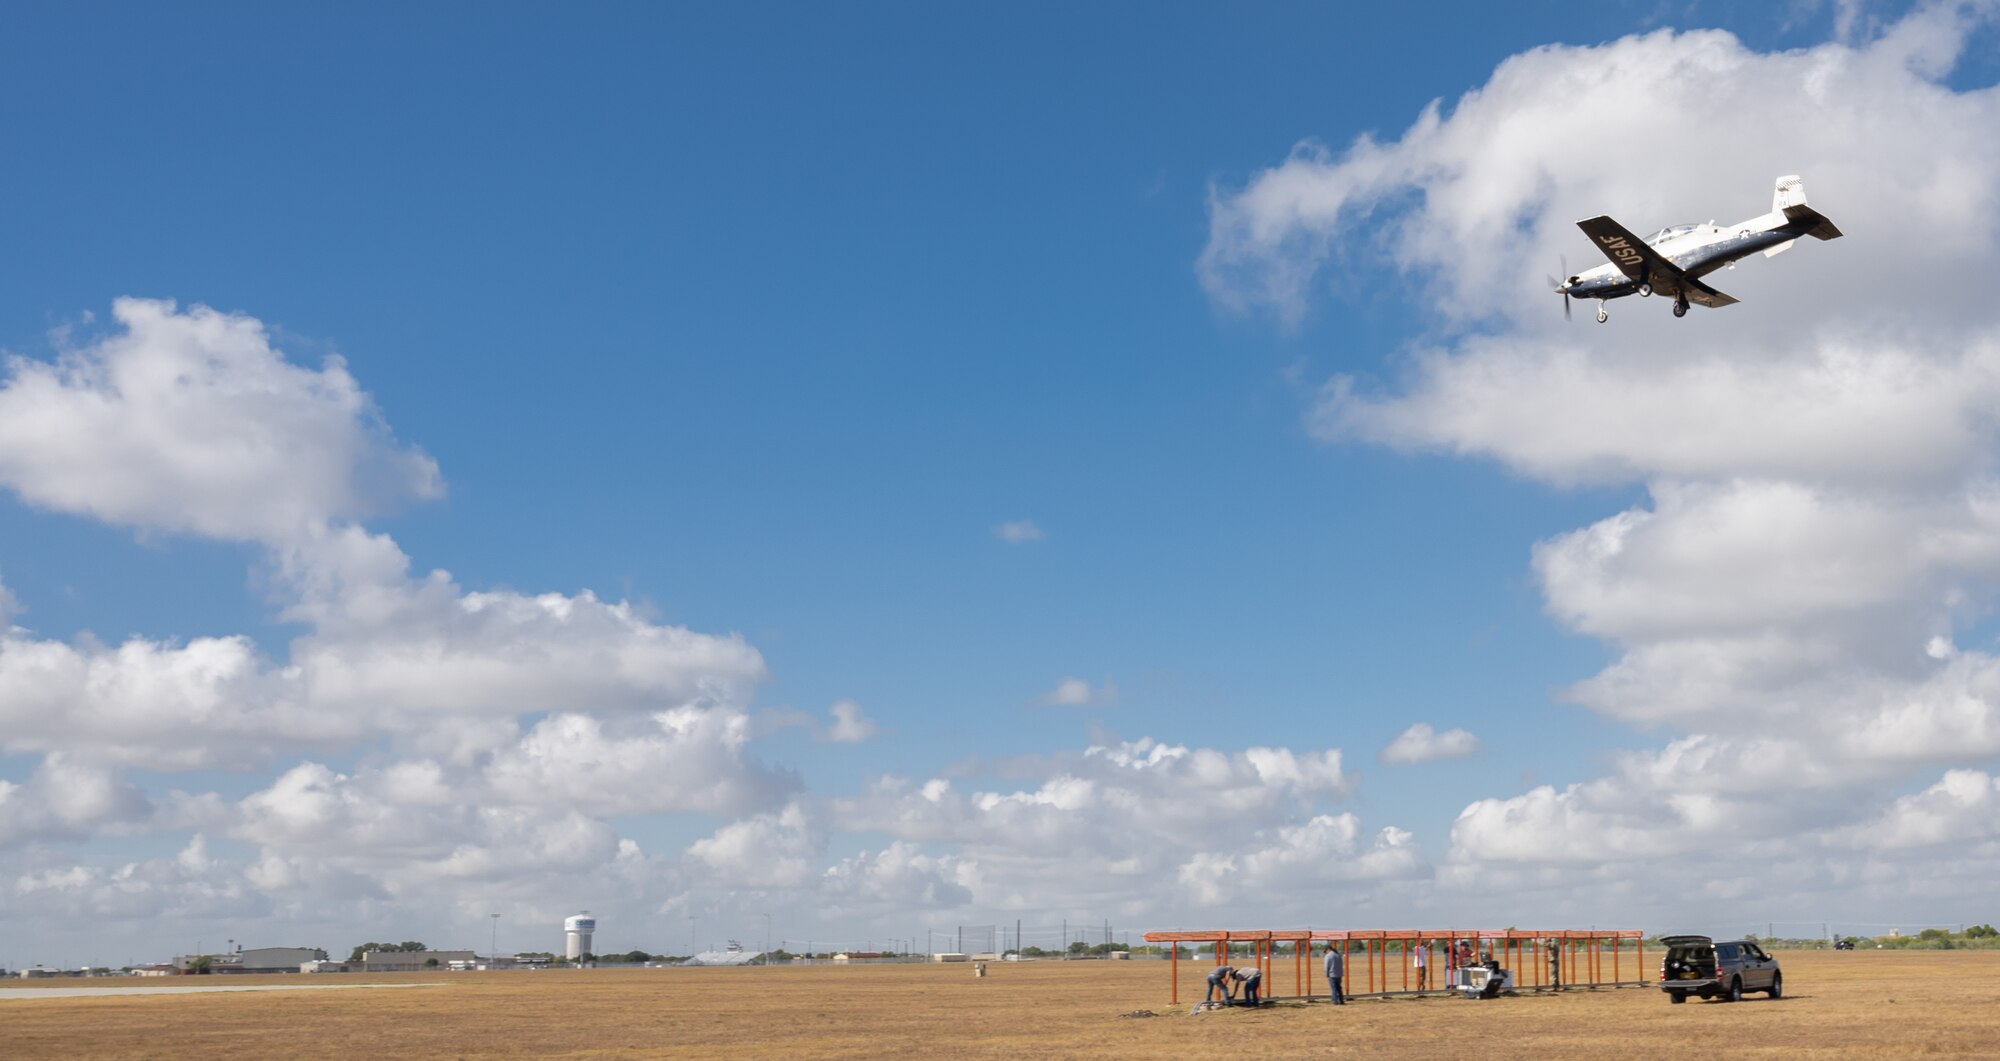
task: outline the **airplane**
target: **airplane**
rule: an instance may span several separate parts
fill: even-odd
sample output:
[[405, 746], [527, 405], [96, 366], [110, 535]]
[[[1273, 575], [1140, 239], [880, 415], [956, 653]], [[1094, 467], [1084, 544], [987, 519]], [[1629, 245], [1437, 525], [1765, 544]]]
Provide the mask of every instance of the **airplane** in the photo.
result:
[[1600, 324], [1609, 320], [1604, 301], [1634, 294], [1644, 297], [1657, 293], [1672, 296], [1674, 317], [1684, 317], [1691, 303], [1718, 309], [1739, 301], [1701, 281], [1701, 277], [1760, 250], [1769, 258], [1789, 249], [1800, 235], [1828, 241], [1843, 235], [1831, 221], [1808, 206], [1802, 180], [1797, 174], [1777, 178], [1771, 212], [1730, 226], [1686, 224], [1667, 227], [1642, 240], [1605, 214], [1576, 223], [1611, 263], [1567, 278], [1554, 288], [1564, 297], [1564, 317], [1568, 320], [1571, 297], [1599, 299], [1596, 319]]

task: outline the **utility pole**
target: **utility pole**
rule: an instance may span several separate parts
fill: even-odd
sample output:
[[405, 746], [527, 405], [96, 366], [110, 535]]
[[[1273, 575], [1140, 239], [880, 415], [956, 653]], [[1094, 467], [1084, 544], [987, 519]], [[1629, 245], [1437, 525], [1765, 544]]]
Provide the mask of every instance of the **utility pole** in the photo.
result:
[[492, 927], [489, 955], [489, 968], [497, 964], [497, 922], [501, 915], [497, 912], [489, 915]]

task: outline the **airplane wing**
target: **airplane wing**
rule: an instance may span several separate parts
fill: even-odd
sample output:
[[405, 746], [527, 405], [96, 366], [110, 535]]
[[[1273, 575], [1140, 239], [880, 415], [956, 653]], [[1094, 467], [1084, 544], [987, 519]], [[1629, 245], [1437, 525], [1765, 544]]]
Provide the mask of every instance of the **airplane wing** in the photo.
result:
[[1714, 308], [1734, 304], [1738, 300], [1713, 288], [1690, 275], [1606, 214], [1576, 222], [1578, 226], [1619, 270], [1635, 282], [1649, 284], [1655, 292], [1672, 296], [1683, 296], [1690, 302]]

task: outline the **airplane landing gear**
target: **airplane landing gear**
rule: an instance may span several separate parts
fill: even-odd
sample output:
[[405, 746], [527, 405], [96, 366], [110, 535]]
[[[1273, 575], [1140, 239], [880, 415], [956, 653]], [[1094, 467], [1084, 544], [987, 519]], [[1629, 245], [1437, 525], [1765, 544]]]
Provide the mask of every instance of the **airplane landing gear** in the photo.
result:
[[1637, 294], [1643, 297], [1650, 297], [1653, 292], [1652, 286], [1646, 282], [1641, 282], [1637, 288]]
[[1596, 319], [1598, 323], [1603, 324], [1608, 320], [1608, 312], [1601, 304], [1596, 312]]
[[1673, 313], [1676, 318], [1684, 317], [1688, 311], [1689, 305], [1688, 301], [1684, 298], [1677, 298], [1674, 303], [1673, 308]]

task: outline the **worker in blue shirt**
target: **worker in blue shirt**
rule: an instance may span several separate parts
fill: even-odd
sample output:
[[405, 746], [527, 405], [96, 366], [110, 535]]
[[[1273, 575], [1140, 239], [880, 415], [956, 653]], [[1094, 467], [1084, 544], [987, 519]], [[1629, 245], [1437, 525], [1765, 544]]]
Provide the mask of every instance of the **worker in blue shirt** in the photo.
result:
[[1231, 978], [1235, 971], [1230, 965], [1219, 965], [1209, 973], [1207, 979], [1207, 989], [1204, 999], [1205, 1003], [1219, 1000], [1226, 1005], [1230, 1003], [1231, 993]]

